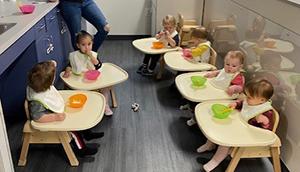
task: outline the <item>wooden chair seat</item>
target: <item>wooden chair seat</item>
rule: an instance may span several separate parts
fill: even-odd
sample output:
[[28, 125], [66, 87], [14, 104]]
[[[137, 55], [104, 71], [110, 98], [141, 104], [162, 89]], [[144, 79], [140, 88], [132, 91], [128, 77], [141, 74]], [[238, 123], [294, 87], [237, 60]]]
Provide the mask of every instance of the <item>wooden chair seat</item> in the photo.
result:
[[[226, 170], [226, 172], [234, 172], [235, 169], [238, 163], [241, 158], [255, 158], [268, 157], [272, 157], [274, 171], [277, 172], [281, 172], [280, 159], [279, 154], [280, 156], [280, 151], [281, 143], [279, 137], [277, 136], [276, 142], [269, 146], [253, 147], [234, 147], [230, 155], [232, 159], [229, 165]], [[274, 121], [273, 132], [275, 132], [277, 128], [279, 121], [279, 116], [278, 112], [274, 109], [273, 108], [274, 113], [273, 117]]]

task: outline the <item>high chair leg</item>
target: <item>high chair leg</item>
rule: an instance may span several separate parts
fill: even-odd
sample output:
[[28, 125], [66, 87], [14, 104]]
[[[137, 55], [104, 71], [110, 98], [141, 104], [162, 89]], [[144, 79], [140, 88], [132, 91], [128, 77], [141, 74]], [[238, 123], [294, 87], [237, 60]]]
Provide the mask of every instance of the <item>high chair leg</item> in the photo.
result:
[[115, 93], [113, 87], [111, 87], [110, 90], [111, 97], [112, 103], [112, 107], [115, 108], [118, 106]]
[[233, 156], [232, 158], [229, 165], [228, 166], [226, 170], [226, 172], [234, 172], [234, 171], [236, 167], [239, 162], [240, 159], [243, 151], [243, 148], [239, 148], [241, 147], [237, 148], [234, 158]]
[[159, 61], [160, 62], [160, 66], [159, 71], [156, 77], [156, 79], [161, 79], [162, 77], [163, 72], [165, 67], [165, 62], [163, 56], [162, 56]]
[[279, 148], [277, 147], [271, 147], [270, 150], [271, 148], [271, 153], [273, 164], [274, 172], [281, 172], [281, 168], [279, 154]]
[[20, 157], [18, 162], [18, 166], [25, 166], [27, 161], [27, 157], [30, 141], [30, 133], [23, 133], [23, 141]]
[[69, 138], [68, 132], [57, 132], [58, 136], [63, 147], [66, 153], [68, 158], [71, 165], [72, 166], [78, 166], [79, 164], [79, 162], [76, 157], [68, 141], [68, 136]]

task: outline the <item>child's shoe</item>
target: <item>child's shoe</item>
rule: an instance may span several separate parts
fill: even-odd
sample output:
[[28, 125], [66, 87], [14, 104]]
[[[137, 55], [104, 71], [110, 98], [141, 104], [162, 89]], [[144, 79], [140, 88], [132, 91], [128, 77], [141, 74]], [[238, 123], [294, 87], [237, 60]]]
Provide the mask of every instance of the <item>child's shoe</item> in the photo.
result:
[[98, 149], [97, 147], [91, 145], [87, 145], [81, 149], [79, 149], [77, 150], [77, 154], [81, 157], [87, 156], [94, 155], [97, 153]]
[[150, 70], [146, 69], [142, 70], [141, 74], [144, 76], [153, 76], [154, 72]]
[[87, 132], [83, 134], [83, 138], [88, 141], [92, 140], [93, 139], [98, 139], [104, 136], [104, 132], [93, 132], [89, 131], [91, 132]]
[[196, 124], [196, 122], [194, 118], [192, 118], [186, 122], [188, 126], [194, 126], [192, 125]]
[[106, 105], [105, 108], [104, 114], [107, 116], [112, 116], [113, 115], [113, 111], [110, 109], [109, 105]]
[[147, 65], [142, 64], [138, 69], [136, 72], [140, 74], [141, 74], [143, 70], [146, 70], [147, 66]]

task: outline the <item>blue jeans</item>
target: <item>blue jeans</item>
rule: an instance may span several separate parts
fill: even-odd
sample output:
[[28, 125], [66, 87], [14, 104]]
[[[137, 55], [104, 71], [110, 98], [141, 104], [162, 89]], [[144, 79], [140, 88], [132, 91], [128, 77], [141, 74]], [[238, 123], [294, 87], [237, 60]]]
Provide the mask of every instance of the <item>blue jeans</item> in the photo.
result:
[[61, 0], [60, 3], [60, 7], [62, 15], [65, 21], [68, 26], [71, 36], [72, 42], [74, 49], [78, 49], [76, 45], [76, 33], [77, 33], [82, 30], [81, 27], [81, 17], [85, 18], [88, 22], [89, 22], [97, 29], [97, 33], [94, 36], [94, 41], [92, 50], [96, 52], [103, 42], [106, 37], [108, 33], [108, 32], [104, 30], [104, 27], [107, 23], [106, 18], [93, 0], [85, 0], [81, 3], [67, 1]]

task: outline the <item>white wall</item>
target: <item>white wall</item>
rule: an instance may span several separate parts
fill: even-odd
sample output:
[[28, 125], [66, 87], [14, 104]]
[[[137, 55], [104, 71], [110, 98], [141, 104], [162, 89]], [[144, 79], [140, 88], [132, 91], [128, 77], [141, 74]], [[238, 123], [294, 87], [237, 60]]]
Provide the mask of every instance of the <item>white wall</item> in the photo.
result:
[[[110, 35], [150, 35], [151, 19], [151, 0], [95, 0], [98, 5], [102, 10], [108, 21], [111, 26], [111, 30]], [[92, 26], [88, 25], [88, 31], [92, 31], [91, 27]]]

